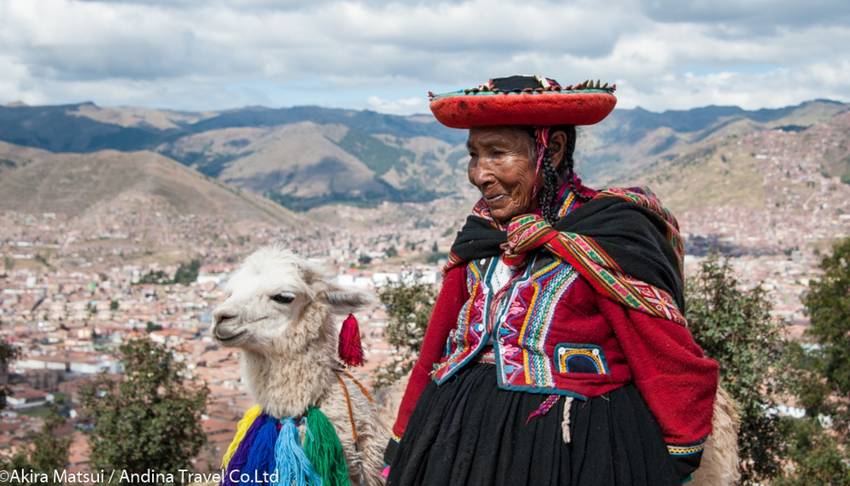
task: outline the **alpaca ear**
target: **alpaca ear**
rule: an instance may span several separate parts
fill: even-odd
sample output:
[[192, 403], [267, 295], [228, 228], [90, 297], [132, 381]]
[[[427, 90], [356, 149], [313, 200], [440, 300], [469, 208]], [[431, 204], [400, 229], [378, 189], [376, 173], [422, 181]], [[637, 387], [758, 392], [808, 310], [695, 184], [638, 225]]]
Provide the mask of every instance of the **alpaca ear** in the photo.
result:
[[321, 292], [318, 298], [323, 302], [329, 305], [333, 313], [345, 315], [351, 313], [360, 308], [373, 304], [375, 300], [372, 294], [368, 292], [355, 289], [345, 289], [337, 287], [332, 287]]

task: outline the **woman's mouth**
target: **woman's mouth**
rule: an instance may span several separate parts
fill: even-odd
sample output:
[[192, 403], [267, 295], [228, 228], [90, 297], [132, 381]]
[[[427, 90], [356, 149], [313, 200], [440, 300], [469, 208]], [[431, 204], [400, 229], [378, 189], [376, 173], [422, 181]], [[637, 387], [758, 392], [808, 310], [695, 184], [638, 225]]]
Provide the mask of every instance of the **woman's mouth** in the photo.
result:
[[498, 203], [503, 200], [507, 198], [507, 195], [503, 194], [495, 194], [497, 195], [486, 196], [484, 197], [485, 201], [488, 205], [491, 205], [495, 203]]

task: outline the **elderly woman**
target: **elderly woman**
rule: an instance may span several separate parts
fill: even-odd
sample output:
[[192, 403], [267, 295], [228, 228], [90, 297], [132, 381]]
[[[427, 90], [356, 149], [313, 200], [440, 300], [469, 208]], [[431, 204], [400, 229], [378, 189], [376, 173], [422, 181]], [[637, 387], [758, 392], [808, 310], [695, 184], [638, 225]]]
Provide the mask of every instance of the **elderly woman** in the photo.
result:
[[390, 485], [666, 485], [683, 483], [699, 465], [703, 444], [711, 429], [712, 407], [718, 380], [718, 364], [705, 357], [685, 326], [682, 273], [683, 251], [676, 221], [649, 191], [636, 189], [594, 190], [582, 185], [572, 168], [577, 126], [598, 123], [614, 108], [613, 88], [592, 83], [563, 87], [548, 78], [516, 76], [492, 80], [477, 88], [432, 97], [431, 108], [439, 122], [454, 128], [468, 128], [469, 180], [483, 194], [454, 242], [442, 287], [393, 429], [395, 437], [386, 450]]

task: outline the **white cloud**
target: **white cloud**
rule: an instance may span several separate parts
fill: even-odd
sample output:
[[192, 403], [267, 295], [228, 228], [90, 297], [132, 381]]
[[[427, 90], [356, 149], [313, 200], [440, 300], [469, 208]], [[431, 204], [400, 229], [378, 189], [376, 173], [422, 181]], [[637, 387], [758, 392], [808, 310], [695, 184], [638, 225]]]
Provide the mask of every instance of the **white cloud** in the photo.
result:
[[426, 97], [413, 97], [391, 100], [384, 99], [377, 96], [370, 96], [367, 101], [369, 108], [375, 111], [392, 114], [407, 114], [427, 111], [428, 104]]
[[845, 0], [817, 0], [816, 8], [803, 10], [792, 0], [775, 2], [771, 8], [725, 0], [685, 3], [668, 0], [627, 0], [601, 8], [598, 2], [581, 1], [570, 3], [535, 0], [494, 2], [483, 0], [429, 2], [328, 0], [308, 2], [262, 0], [156, 1], [126, 0], [100, 1], [42, 0], [38, 2], [0, 0], [0, 102], [21, 98], [30, 103], [54, 103], [90, 100], [103, 104], [129, 104], [192, 109], [226, 108], [247, 104], [347, 106], [396, 113], [424, 112], [423, 99], [426, 90], [441, 91], [480, 83], [490, 77], [519, 73], [543, 73], [568, 84], [592, 77], [618, 82], [620, 106], [641, 106], [651, 109], [683, 108], [714, 103], [736, 103], [747, 107], [776, 106], [824, 96], [850, 101], [849, 63], [850, 23], [842, 22], [850, 13]]

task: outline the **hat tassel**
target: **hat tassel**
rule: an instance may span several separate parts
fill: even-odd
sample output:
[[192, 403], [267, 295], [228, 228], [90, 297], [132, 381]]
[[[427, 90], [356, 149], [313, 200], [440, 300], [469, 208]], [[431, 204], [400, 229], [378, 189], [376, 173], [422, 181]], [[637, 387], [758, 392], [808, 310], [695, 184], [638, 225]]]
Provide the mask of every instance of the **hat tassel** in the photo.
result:
[[350, 313], [343, 323], [339, 334], [338, 353], [341, 360], [348, 366], [361, 366], [364, 362], [364, 354], [361, 342], [358, 320]]

